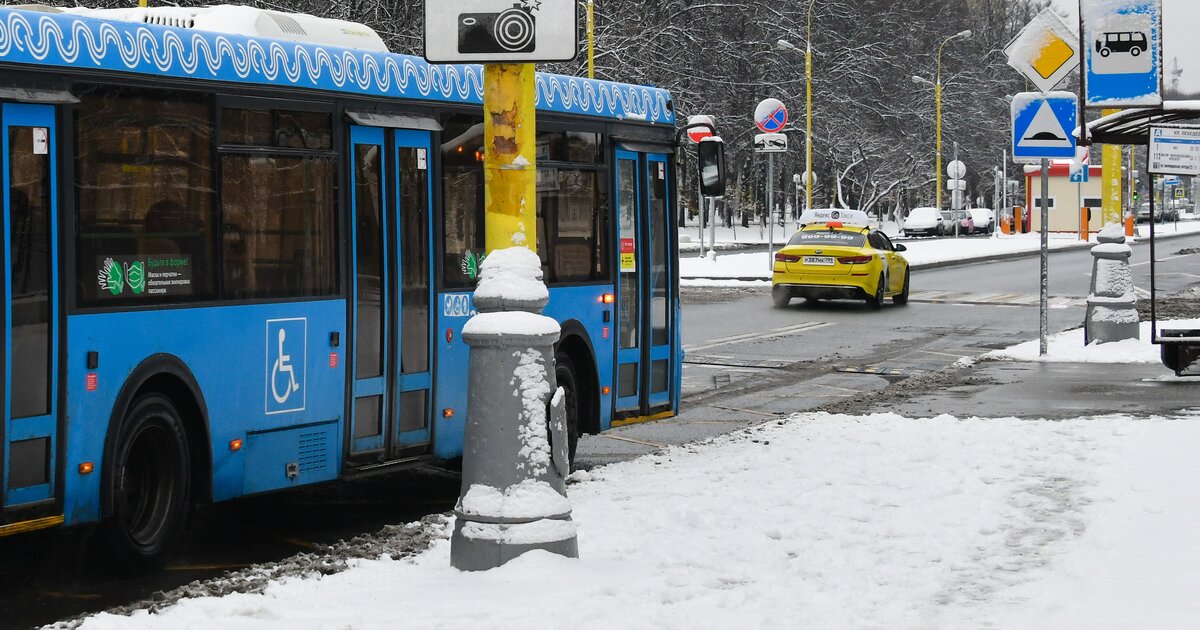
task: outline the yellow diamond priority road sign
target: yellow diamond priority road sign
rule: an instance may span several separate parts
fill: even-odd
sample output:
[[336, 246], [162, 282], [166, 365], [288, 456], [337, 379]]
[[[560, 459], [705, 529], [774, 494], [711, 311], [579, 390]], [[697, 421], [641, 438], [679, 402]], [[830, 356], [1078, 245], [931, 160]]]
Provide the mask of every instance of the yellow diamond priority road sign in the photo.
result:
[[1023, 74], [1040, 92], [1048, 92], [1079, 65], [1078, 36], [1048, 7], [1037, 15], [1008, 45], [1005, 50], [1009, 64]]

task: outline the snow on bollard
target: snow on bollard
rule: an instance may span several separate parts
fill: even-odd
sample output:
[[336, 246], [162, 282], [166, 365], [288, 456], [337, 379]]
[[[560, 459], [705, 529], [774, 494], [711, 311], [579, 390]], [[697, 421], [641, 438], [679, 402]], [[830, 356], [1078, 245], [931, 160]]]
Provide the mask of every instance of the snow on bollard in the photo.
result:
[[1125, 236], [1122, 226], [1109, 223], [1098, 235], [1099, 244], [1090, 249], [1094, 257], [1091, 287], [1087, 302], [1084, 337], [1085, 346], [1094, 341], [1100, 343], [1140, 338], [1140, 328], [1130, 264], [1131, 248], [1124, 244]]
[[451, 565], [463, 571], [492, 569], [526, 552], [539, 549], [569, 557], [578, 557], [576, 532], [564, 486], [569, 470], [563, 390], [554, 383], [553, 346], [561, 334], [558, 322], [539, 313], [549, 300], [538, 256], [526, 248], [516, 247], [492, 252], [484, 261], [474, 303], [479, 312], [466, 323], [461, 338], [470, 346], [468, 416], [464, 439], [462, 482], [451, 545]]

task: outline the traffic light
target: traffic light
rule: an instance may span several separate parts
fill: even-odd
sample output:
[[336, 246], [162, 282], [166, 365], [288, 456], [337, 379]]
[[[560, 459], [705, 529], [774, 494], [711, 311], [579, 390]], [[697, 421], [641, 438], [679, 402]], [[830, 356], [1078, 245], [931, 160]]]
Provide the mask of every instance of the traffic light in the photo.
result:
[[1140, 197], [1140, 193], [1139, 192], [1135, 190], [1133, 194], [1133, 200], [1134, 202], [1138, 202]]

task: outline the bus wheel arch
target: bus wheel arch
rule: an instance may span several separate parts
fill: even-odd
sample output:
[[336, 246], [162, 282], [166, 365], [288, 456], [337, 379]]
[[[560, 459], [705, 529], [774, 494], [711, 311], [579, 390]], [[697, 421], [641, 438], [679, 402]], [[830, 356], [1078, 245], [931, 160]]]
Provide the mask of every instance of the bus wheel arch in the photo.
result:
[[600, 432], [600, 401], [598, 372], [595, 361], [595, 355], [586, 331], [578, 321], [570, 320], [562, 324], [560, 339], [555, 348], [556, 361], [564, 358], [570, 362], [569, 368], [576, 382], [579, 414], [578, 413], [578, 434], [594, 434]]
[[[168, 516], [173, 520], [164, 531], [166, 537], [174, 538], [179, 535], [192, 502], [211, 498], [211, 455], [206, 406], [191, 371], [176, 357], [162, 354], [146, 358], [131, 374], [122, 388], [112, 412], [106, 437], [101, 475], [101, 512], [110, 538], [122, 539], [121, 528], [114, 518], [118, 509], [118, 469], [130, 455], [134, 441], [139, 439], [158, 440], [163, 448], [179, 447], [187, 450], [181, 455], [188, 465], [178, 473], [183, 477], [177, 484], [185, 493], [174, 502], [176, 513]], [[161, 562], [173, 541], [167, 542], [160, 550], [149, 544], [142, 555], [125, 550], [123, 557], [116, 558], [128, 570], [139, 571], [151, 568]], [[142, 465], [155, 466], [154, 462], [141, 461]], [[112, 550], [120, 556], [122, 550]]]

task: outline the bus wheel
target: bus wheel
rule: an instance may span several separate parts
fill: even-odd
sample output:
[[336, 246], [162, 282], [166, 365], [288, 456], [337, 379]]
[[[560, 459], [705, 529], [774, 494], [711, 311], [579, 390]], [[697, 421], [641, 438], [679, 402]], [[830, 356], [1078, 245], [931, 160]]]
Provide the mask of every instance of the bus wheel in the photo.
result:
[[569, 355], [559, 350], [555, 355], [555, 377], [558, 386], [564, 389], [564, 400], [568, 439], [568, 455], [573, 469], [579, 437], [580, 395], [578, 384], [573, 364]]
[[130, 572], [142, 572], [160, 567], [179, 539], [186, 521], [189, 504], [189, 454], [186, 435], [180, 416], [173, 403], [162, 395], [152, 394], [137, 398], [126, 418], [113, 453], [111, 480], [112, 513], [103, 526], [108, 544], [108, 550], [120, 569]]

